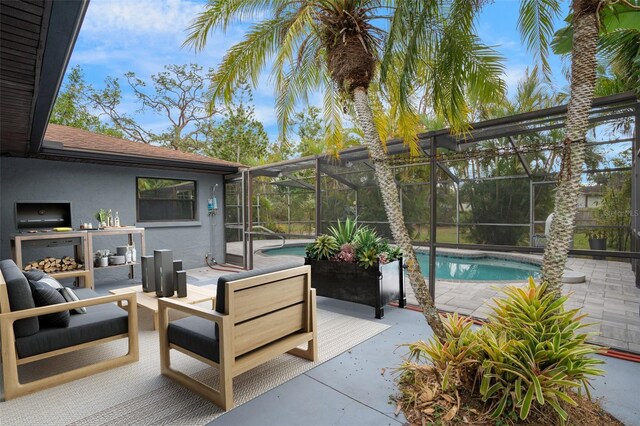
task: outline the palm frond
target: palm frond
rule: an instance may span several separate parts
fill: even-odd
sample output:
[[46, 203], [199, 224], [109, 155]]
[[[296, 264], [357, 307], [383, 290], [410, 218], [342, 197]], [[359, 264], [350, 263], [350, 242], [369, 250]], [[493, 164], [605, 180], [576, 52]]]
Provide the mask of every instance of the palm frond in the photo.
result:
[[517, 26], [519, 31], [529, 50], [532, 51], [536, 59], [539, 63], [546, 79], [551, 80], [551, 70], [548, 59], [549, 52], [549, 48], [554, 32], [554, 20], [559, 16], [560, 8], [560, 3], [556, 0], [522, 0], [520, 6], [520, 11]]
[[325, 140], [330, 151], [336, 156], [344, 145], [343, 116], [342, 100], [338, 89], [329, 77], [329, 72], [324, 73], [323, 111], [325, 126]]
[[183, 42], [183, 46], [191, 46], [197, 51], [201, 51], [205, 46], [207, 42], [209, 34], [216, 30], [226, 31], [230, 23], [241, 21], [251, 21], [260, 18], [264, 18], [266, 13], [270, 10], [280, 10], [291, 2], [283, 0], [209, 0], [208, 4], [204, 11], [197, 16], [192, 22], [187, 29], [188, 33], [187, 39]]
[[282, 19], [274, 18], [257, 23], [249, 30], [242, 41], [231, 47], [224, 57], [212, 79], [212, 101], [221, 98], [228, 102], [232, 99], [233, 91], [240, 81], [251, 81], [254, 87], [258, 84], [259, 76], [262, 69], [267, 61], [279, 47], [282, 41]]

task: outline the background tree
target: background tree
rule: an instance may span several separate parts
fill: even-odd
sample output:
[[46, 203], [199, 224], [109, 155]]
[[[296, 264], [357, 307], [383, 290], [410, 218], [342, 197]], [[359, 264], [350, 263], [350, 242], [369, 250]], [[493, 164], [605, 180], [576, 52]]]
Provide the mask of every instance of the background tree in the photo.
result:
[[195, 64], [186, 65], [166, 65], [163, 71], [151, 76], [152, 88], [148, 87], [146, 82], [131, 72], [125, 74], [126, 81], [141, 105], [139, 111], [152, 111], [169, 122], [169, 126], [162, 132], [155, 132], [141, 125], [131, 116], [122, 112], [121, 102], [122, 92], [118, 78], [107, 77], [106, 86], [102, 91], [93, 91], [90, 98], [94, 105], [110, 118], [114, 124], [128, 139], [149, 144], [153, 143], [187, 152], [202, 151], [212, 131], [214, 116], [219, 112], [207, 102], [208, 76], [214, 71], [210, 69], [205, 73], [202, 67]]
[[208, 138], [203, 145], [202, 152], [207, 155], [248, 165], [257, 164], [265, 155], [269, 142], [268, 136], [261, 122], [256, 120], [254, 108], [252, 104], [253, 98], [251, 88], [244, 83], [234, 96], [234, 101], [228, 105], [222, 114], [223, 118], [215, 122], [208, 131]]
[[[398, 190], [384, 145], [388, 137], [382, 126], [378, 126], [373, 111], [380, 102], [375, 93], [385, 92], [391, 100], [392, 117], [397, 118], [399, 133], [404, 136], [413, 153], [417, 153], [416, 133], [419, 120], [408, 94], [410, 90], [406, 80], [402, 98], [398, 97], [396, 72], [388, 72], [382, 80], [377, 78], [386, 36], [383, 24], [407, 3], [413, 10], [403, 9], [402, 17], [391, 19], [391, 25], [401, 25], [400, 32], [414, 31], [416, 16], [427, 19], [419, 29], [450, 36], [424, 40], [429, 48], [444, 42], [448, 45], [432, 51], [417, 43], [403, 59], [411, 58], [413, 64], [423, 68], [432, 62], [443, 67], [427, 74], [439, 83], [431, 88], [443, 113], [456, 125], [466, 119], [466, 100], [461, 89], [468, 88], [473, 95], [493, 95], [505, 88], [499, 78], [502, 68], [494, 65], [495, 54], [480, 43], [472, 34], [477, 4], [464, 1], [450, 3], [416, 1], [386, 2], [369, 0], [267, 1], [258, 3], [251, 1], [212, 0], [189, 28], [190, 33], [185, 43], [199, 50], [205, 47], [209, 34], [216, 29], [225, 30], [231, 20], [239, 18], [258, 21], [247, 32], [243, 40], [229, 49], [213, 79], [213, 98], [231, 99], [232, 92], [238, 81], [247, 78], [256, 86], [261, 71], [269, 58], [273, 58], [272, 77], [275, 82], [277, 97], [276, 109], [281, 131], [286, 136], [297, 102], [306, 99], [308, 91], [320, 89], [324, 95], [325, 136], [330, 147], [337, 150], [344, 146], [342, 115], [348, 104], [353, 107], [368, 150], [394, 239], [407, 260], [410, 282], [425, 317], [437, 337], [444, 338], [444, 330], [416, 258], [401, 210]], [[388, 68], [397, 68], [400, 49], [392, 49], [387, 56]], [[419, 13], [422, 9], [429, 9], [427, 16]], [[405, 18], [412, 21], [410, 25], [405, 25]], [[445, 62], [441, 62], [439, 55], [444, 55]]]
[[86, 84], [82, 70], [80, 66], [74, 66], [67, 77], [66, 81], [56, 100], [49, 122], [52, 123], [87, 130], [96, 133], [104, 134], [117, 137], [123, 137], [122, 132], [102, 122], [99, 116], [90, 111], [90, 102], [88, 98], [90, 91], [90, 86]]

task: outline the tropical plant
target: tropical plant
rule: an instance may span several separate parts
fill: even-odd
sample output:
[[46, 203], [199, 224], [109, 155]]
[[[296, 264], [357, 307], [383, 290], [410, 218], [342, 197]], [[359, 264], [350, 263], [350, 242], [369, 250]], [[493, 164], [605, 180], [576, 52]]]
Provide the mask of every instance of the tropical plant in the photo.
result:
[[561, 401], [577, 405], [566, 391], [581, 388], [589, 394], [588, 384], [592, 376], [603, 375], [603, 371], [594, 367], [604, 362], [592, 356], [600, 351], [598, 347], [585, 343], [588, 334], [578, 332], [586, 325], [580, 322], [587, 315], [580, 315], [578, 309], [565, 310], [564, 305], [569, 296], [556, 297], [555, 293], [547, 293], [545, 282], [537, 286], [531, 277], [528, 288], [509, 287], [504, 291], [506, 298], [497, 300], [487, 327], [481, 335], [482, 346], [486, 355], [480, 370], [482, 377], [480, 392], [485, 400], [493, 399], [497, 404], [493, 412], [494, 417], [501, 415], [509, 400], [511, 409], [518, 412], [520, 419], [526, 419], [533, 404], [549, 404], [565, 422], [568, 415], [560, 405]]
[[336, 240], [339, 245], [342, 246], [353, 241], [356, 234], [357, 229], [357, 225], [356, 221], [350, 218], [346, 218], [343, 224], [338, 218], [337, 225], [334, 227], [330, 227], [329, 230], [331, 234]]
[[[589, 395], [588, 385], [592, 377], [602, 375], [603, 371], [596, 367], [604, 362], [592, 356], [601, 350], [585, 342], [588, 335], [579, 331], [587, 324], [580, 323], [587, 315], [580, 315], [577, 309], [568, 310], [563, 306], [569, 296], [554, 298], [555, 294], [546, 292], [546, 284], [538, 285], [530, 278], [528, 288], [508, 287], [504, 290], [505, 298], [497, 299], [487, 323], [476, 331], [472, 330], [470, 321], [459, 318], [456, 314], [448, 316], [445, 322], [446, 338], [443, 342], [434, 339], [409, 345], [409, 359], [401, 366], [400, 388], [403, 392], [401, 402], [405, 408], [411, 408], [416, 383], [429, 382], [428, 378], [420, 377], [420, 372], [438, 378], [438, 387], [431, 389], [432, 401], [438, 394], [449, 393], [457, 394], [457, 389], [462, 387], [490, 404], [492, 417], [507, 419], [517, 416], [522, 420], [526, 419], [534, 406], [549, 405], [556, 412], [561, 424], [567, 420], [567, 414], [561, 404], [577, 405], [569, 391], [582, 389]], [[424, 365], [425, 360], [434, 366]]]
[[[496, 64], [498, 56], [473, 36], [473, 22], [481, 2], [456, 1], [448, 2], [357, 0], [284, 0], [256, 2], [252, 1], [211, 0], [190, 26], [186, 44], [202, 50], [211, 32], [217, 29], [225, 30], [232, 19], [260, 20], [249, 29], [244, 39], [228, 51], [213, 78], [213, 97], [229, 100], [238, 81], [247, 79], [257, 86], [261, 69], [273, 57], [272, 79], [275, 83], [277, 96], [276, 110], [282, 137], [286, 135], [296, 103], [305, 99], [309, 91], [319, 89], [324, 92], [325, 137], [334, 152], [344, 145], [342, 113], [352, 105], [372, 162], [393, 236], [407, 258], [410, 282], [427, 321], [437, 336], [444, 336], [443, 327], [419, 266], [403, 217], [398, 192], [383, 141], [389, 136], [374, 114], [384, 103], [379, 97], [384, 92], [386, 104], [391, 105], [390, 117], [397, 123], [396, 129], [416, 154], [418, 150], [416, 135], [419, 119], [410, 100], [416, 86], [425, 87], [437, 110], [459, 129], [467, 118], [467, 94], [473, 98], [502, 96], [505, 87], [500, 78], [502, 67]], [[387, 44], [383, 45], [387, 23], [391, 27]], [[382, 79], [378, 78], [379, 65], [383, 65]], [[407, 73], [397, 72], [402, 67]]]
[[[368, 268], [379, 263], [384, 264], [397, 260], [402, 257], [402, 251], [397, 247], [392, 247], [387, 240], [381, 238], [375, 230], [367, 226], [358, 226], [354, 220], [348, 219], [343, 223], [339, 222], [335, 227], [330, 228], [332, 235], [321, 235], [311, 244], [307, 248], [307, 257], [319, 260], [331, 260], [348, 263], [357, 263], [364, 268]], [[329, 256], [325, 255], [330, 252], [334, 252]], [[328, 246], [330, 249], [322, 249]]]
[[382, 240], [375, 230], [367, 226], [362, 226], [357, 229], [352, 241], [355, 247], [360, 250], [366, 250], [373, 249], [378, 251], [382, 242]]
[[339, 251], [340, 247], [333, 236], [327, 235], [320, 235], [314, 242], [306, 247], [307, 256], [317, 259], [329, 259], [335, 255]]

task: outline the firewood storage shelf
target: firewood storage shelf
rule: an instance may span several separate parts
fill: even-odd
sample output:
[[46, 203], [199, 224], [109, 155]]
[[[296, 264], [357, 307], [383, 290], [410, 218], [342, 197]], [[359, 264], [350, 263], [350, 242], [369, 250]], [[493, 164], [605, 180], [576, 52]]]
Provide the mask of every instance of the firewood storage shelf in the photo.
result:
[[18, 267], [22, 269], [25, 265], [23, 259], [23, 249], [26, 247], [58, 247], [73, 246], [73, 255], [75, 259], [83, 264], [83, 268], [70, 271], [56, 272], [49, 274], [56, 279], [73, 278], [77, 278], [79, 286], [83, 287], [94, 288], [92, 265], [92, 261], [89, 249], [89, 234], [85, 231], [73, 231], [71, 232], [61, 232], [18, 234], [11, 235], [11, 246], [13, 258]]
[[134, 267], [138, 262], [127, 263], [120, 265], [112, 265], [105, 267], [94, 267], [93, 260], [93, 240], [97, 237], [106, 236], [127, 235], [129, 245], [133, 244], [134, 235], [139, 235], [140, 240], [137, 252], [138, 259], [145, 254], [145, 228], [123, 227], [125, 228], [109, 228], [104, 230], [90, 231], [52, 232], [45, 233], [41, 232], [11, 235], [11, 246], [13, 258], [16, 264], [22, 269], [24, 268], [23, 249], [27, 247], [55, 247], [74, 246], [73, 252], [74, 258], [83, 264], [83, 269], [50, 273], [51, 276], [57, 279], [72, 278], [77, 278], [79, 286], [95, 289], [94, 270], [108, 269], [122, 267], [129, 267], [129, 278], [134, 278]]

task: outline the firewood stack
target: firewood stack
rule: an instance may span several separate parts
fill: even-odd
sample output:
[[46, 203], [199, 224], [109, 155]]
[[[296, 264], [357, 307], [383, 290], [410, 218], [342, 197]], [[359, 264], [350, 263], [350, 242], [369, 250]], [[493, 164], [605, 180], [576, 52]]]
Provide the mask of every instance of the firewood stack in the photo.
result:
[[27, 271], [34, 269], [39, 269], [47, 273], [53, 273], [80, 270], [84, 268], [83, 264], [76, 262], [76, 260], [68, 256], [61, 258], [48, 257], [38, 261], [34, 261], [25, 265], [24, 270]]

